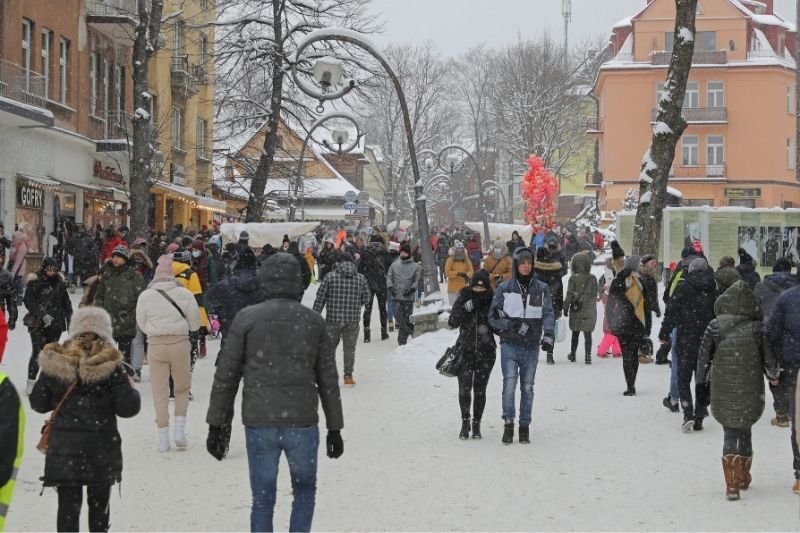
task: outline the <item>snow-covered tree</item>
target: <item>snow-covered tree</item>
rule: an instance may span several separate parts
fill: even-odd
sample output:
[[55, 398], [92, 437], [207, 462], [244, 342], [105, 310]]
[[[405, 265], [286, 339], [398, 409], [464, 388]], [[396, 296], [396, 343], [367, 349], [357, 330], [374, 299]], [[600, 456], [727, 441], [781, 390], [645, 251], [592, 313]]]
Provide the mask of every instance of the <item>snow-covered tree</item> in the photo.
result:
[[596, 200], [592, 200], [573, 220], [577, 228], [588, 228], [591, 230], [597, 229], [600, 224], [601, 214]]
[[623, 210], [628, 211], [636, 211], [639, 205], [639, 202], [637, 192], [634, 188], [631, 187], [626, 190], [622, 203]]

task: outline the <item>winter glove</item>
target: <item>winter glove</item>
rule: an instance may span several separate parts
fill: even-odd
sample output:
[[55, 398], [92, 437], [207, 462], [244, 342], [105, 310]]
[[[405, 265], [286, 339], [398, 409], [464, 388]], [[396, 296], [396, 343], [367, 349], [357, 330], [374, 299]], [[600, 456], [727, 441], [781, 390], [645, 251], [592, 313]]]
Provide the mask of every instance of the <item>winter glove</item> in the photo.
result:
[[457, 275], [465, 280], [468, 280], [469, 278], [469, 276], [464, 272], [458, 272]]
[[[217, 426], [209, 425], [209, 431], [207, 439], [207, 451], [215, 458], [219, 461], [221, 461], [225, 455], [227, 451], [228, 444], [225, 437], [226, 434], [226, 426]], [[227, 432], [230, 433], [229, 428]]]
[[547, 353], [552, 353], [554, 348], [554, 341], [551, 333], [546, 333], [541, 340], [541, 348]]
[[50, 314], [46, 314], [42, 317], [42, 321], [45, 327], [49, 327], [52, 323], [53, 322], [53, 318]]
[[416, 291], [416, 288], [410, 288], [403, 292], [403, 296], [405, 297], [409, 297], [413, 295]]
[[474, 305], [472, 301], [471, 300], [467, 300], [464, 304], [464, 309], [468, 312], [472, 312], [474, 309]]
[[563, 311], [563, 315], [564, 317], [568, 317], [569, 306], [565, 305]]
[[341, 430], [329, 430], [327, 436], [326, 442], [327, 446], [327, 455], [329, 458], [336, 459], [342, 455], [344, 450], [344, 446], [340, 431]]
[[9, 322], [8, 323], [8, 328], [11, 332], [12, 331], [15, 329], [15, 321], [11, 321]]

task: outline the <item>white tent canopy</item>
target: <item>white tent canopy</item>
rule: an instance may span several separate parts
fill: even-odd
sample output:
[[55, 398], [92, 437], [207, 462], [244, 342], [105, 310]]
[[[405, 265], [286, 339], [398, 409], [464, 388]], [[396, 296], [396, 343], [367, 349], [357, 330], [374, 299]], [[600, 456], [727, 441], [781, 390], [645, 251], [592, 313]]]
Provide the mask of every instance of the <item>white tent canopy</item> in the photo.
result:
[[[406, 230], [415, 224], [411, 221], [403, 219], [404, 220], [400, 220], [400, 228]], [[391, 232], [395, 230], [397, 226], [397, 221], [393, 221], [389, 223], [388, 222], [387, 226], [387, 231]]]
[[[532, 229], [530, 225], [523, 225], [500, 223], [488, 223], [490, 236], [493, 242], [498, 239], [505, 241], [510, 240], [512, 232], [516, 230], [525, 243], [529, 243], [532, 236]], [[463, 224], [473, 231], [483, 234], [484, 228], [482, 222], [466, 222]]]
[[259, 248], [268, 243], [276, 247], [280, 246], [284, 235], [288, 235], [290, 239], [295, 239], [300, 236], [315, 229], [319, 224], [319, 222], [281, 222], [279, 223], [225, 223], [220, 226], [220, 232], [223, 238], [224, 242], [238, 242], [239, 236], [242, 231], [247, 231], [249, 235], [249, 245], [255, 248]]

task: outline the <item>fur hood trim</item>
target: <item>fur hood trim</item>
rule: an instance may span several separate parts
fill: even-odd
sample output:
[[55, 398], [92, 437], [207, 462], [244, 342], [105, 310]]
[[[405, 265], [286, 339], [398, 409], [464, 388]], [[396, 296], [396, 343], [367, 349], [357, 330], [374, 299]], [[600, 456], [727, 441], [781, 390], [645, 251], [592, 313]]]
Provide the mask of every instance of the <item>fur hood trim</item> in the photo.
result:
[[94, 341], [88, 354], [77, 341], [69, 340], [62, 344], [52, 343], [45, 346], [38, 356], [38, 360], [41, 370], [45, 373], [69, 384], [74, 383], [78, 376], [83, 383], [95, 383], [107, 379], [122, 363], [122, 355], [115, 347], [100, 340]]
[[562, 266], [560, 262], [556, 261], [552, 262], [542, 261], [536, 261], [534, 265], [534, 269], [538, 270], [547, 271], [556, 271], [561, 270]]
[[141, 262], [149, 269], [154, 267], [151, 260], [145, 252], [139, 249], [132, 249], [129, 253], [129, 261], [133, 261], [136, 260]]
[[[25, 281], [27, 283], [33, 281], [39, 280], [39, 276], [37, 272], [32, 272], [27, 275], [26, 274]], [[66, 279], [63, 274], [64, 273], [59, 272], [59, 278], [61, 281], [66, 283]]]

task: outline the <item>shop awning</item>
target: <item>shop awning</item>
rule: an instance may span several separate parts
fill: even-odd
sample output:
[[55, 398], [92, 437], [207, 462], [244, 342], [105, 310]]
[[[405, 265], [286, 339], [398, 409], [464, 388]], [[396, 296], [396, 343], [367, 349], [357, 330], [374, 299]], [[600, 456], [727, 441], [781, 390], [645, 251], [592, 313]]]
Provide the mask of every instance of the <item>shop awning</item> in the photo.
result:
[[227, 209], [227, 204], [226, 202], [198, 194], [192, 188], [161, 181], [158, 181], [153, 185], [165, 191], [182, 197], [187, 201], [191, 202], [196, 208], [219, 213], [224, 213]]
[[60, 182], [44, 177], [36, 176], [22, 173], [18, 173], [17, 175], [19, 179], [27, 182], [30, 187], [51, 191], [56, 190], [60, 187]]
[[55, 179], [62, 184], [72, 186], [89, 190], [106, 192], [106, 193], [110, 192], [110, 187], [103, 187], [89, 184], [81, 183], [69, 180], [62, 178], [56, 177]]
[[208, 197], [199, 195], [196, 195], [198, 207], [204, 209], [209, 210], [215, 212], [224, 213], [227, 209], [227, 203], [223, 201]]
[[174, 194], [185, 197], [188, 200], [194, 201], [196, 198], [196, 194], [194, 190], [188, 187], [178, 185], [158, 180], [153, 186]]

